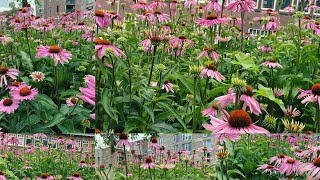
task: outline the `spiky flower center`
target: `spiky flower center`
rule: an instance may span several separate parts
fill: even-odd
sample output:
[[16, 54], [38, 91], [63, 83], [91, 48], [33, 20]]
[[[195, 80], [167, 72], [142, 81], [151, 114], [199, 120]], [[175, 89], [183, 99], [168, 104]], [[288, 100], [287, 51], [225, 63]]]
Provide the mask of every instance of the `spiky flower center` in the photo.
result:
[[85, 23], [84, 22], [80, 22], [80, 23], [77, 24], [79, 25], [85, 25]]
[[20, 20], [21, 19], [17, 18], [13, 21], [16, 23], [20, 23]]
[[74, 173], [74, 177], [80, 177], [80, 173], [76, 172]]
[[85, 163], [85, 161], [83, 160], [81, 160], [80, 163]]
[[26, 87], [21, 88], [19, 92], [20, 95], [23, 96], [27, 96], [31, 94], [31, 91], [29, 87], [25, 86]]
[[21, 12], [22, 10], [22, 13], [26, 13], [27, 11], [27, 9], [26, 8], [22, 8]]
[[0, 171], [0, 175], [4, 175], [2, 171]]
[[156, 138], [152, 138], [151, 141], [153, 143], [157, 143], [157, 139]]
[[74, 105], [75, 104], [77, 103], [77, 98], [72, 98], [71, 101]]
[[148, 3], [144, 2], [139, 2], [140, 5], [146, 5]]
[[182, 35], [178, 37], [179, 39], [183, 40], [187, 39], [187, 37], [183, 35]]
[[314, 165], [315, 166], [320, 167], [320, 158], [316, 158], [313, 163]]
[[167, 80], [165, 80], [164, 84], [168, 84], [170, 82]]
[[149, 164], [150, 163], [152, 162], [152, 158], [151, 157], [147, 157], [149, 158], [146, 158], [145, 162]]
[[245, 86], [245, 88], [246, 90], [242, 93], [245, 94], [249, 96], [253, 96], [253, 89], [249, 86]]
[[275, 167], [271, 165], [268, 165], [267, 168], [269, 169], [273, 169]]
[[213, 13], [211, 14], [209, 14], [206, 18], [206, 20], [213, 20], [218, 18], [217, 14]]
[[11, 98], [7, 98], [3, 100], [3, 105], [6, 106], [10, 106], [14, 103], [13, 102]]
[[3, 74], [7, 74], [6, 73], [8, 70], [9, 69], [5, 66], [0, 66], [0, 74], [5, 75]]
[[295, 162], [295, 160], [293, 159], [288, 159], [287, 162], [289, 164], [294, 164]]
[[128, 134], [122, 133], [119, 134], [119, 139], [122, 140], [127, 140], [128, 138]]
[[320, 95], [320, 84], [316, 84], [314, 85], [313, 85], [311, 89], [313, 94], [316, 95]]
[[309, 16], [304, 16], [303, 20], [304, 19], [309, 20], [312, 18]]
[[105, 13], [103, 11], [97, 10], [95, 12], [95, 16], [100, 17], [104, 17]]
[[111, 43], [107, 40], [95, 39], [95, 44], [98, 45], [111, 45]]
[[277, 61], [273, 60], [269, 60], [269, 62], [273, 63], [277, 63]]
[[284, 154], [280, 154], [279, 153], [278, 158], [284, 158], [286, 156]]
[[217, 67], [215, 65], [211, 64], [210, 64], [206, 66], [208, 69], [215, 71], [217, 70]]
[[59, 136], [58, 139], [63, 139], [63, 136]]
[[159, 15], [163, 14], [158, 10], [156, 10], [155, 9], [154, 14]]
[[252, 122], [252, 120], [250, 116], [246, 111], [242, 110], [236, 110], [232, 112], [231, 112], [229, 117], [228, 120], [229, 125], [234, 128], [242, 128], [250, 126], [250, 125]]
[[213, 103], [211, 107], [216, 110], [220, 109], [218, 108], [218, 104], [215, 103], [214, 105]]
[[50, 46], [49, 49], [49, 53], [60, 53], [61, 50], [59, 46]]
[[44, 179], [48, 178], [49, 175], [46, 173], [42, 173], [41, 176], [42, 179]]
[[165, 148], [166, 147], [162, 146], [161, 145], [160, 150], [165, 150]]

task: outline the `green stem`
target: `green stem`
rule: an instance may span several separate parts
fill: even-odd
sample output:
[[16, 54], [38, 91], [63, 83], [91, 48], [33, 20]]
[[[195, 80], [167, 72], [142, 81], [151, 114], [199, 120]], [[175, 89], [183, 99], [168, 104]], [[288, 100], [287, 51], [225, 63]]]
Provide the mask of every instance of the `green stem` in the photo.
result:
[[30, 46], [28, 37], [27, 28], [25, 28], [25, 36], [28, 48], [29, 56], [31, 58], [32, 58]]
[[194, 79], [193, 92], [194, 97], [193, 98], [193, 122], [192, 127], [192, 131], [194, 134], [197, 128], [196, 112], [196, 89], [197, 77], [198, 76], [194, 75]]
[[128, 165], [126, 164], [128, 164], [127, 160], [126, 151], [125, 145], [123, 145], [124, 151], [125, 165], [125, 169], [126, 179], [128, 179]]

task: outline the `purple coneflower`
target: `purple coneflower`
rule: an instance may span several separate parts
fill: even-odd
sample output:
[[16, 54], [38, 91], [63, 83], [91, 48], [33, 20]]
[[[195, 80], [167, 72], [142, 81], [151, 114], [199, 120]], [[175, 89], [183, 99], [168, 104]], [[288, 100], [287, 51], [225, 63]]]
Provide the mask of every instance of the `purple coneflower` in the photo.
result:
[[54, 180], [53, 176], [50, 176], [50, 175], [46, 173], [42, 173], [39, 178], [38, 176], [36, 179], [37, 180]]
[[269, 60], [261, 64], [263, 65], [270, 68], [282, 68], [281, 63], [280, 65], [277, 61], [273, 60]]
[[207, 65], [206, 64], [206, 68], [205, 66], [201, 71], [201, 75], [200, 73], [201, 78], [208, 77], [216, 79], [218, 81], [224, 81], [225, 79], [225, 77], [220, 74], [217, 70], [217, 67], [215, 65], [211, 64]]
[[156, 164], [152, 162], [152, 158], [151, 157], [147, 157], [149, 158], [146, 158], [144, 162], [141, 166], [142, 168], [147, 169], [155, 168], [158, 166]]
[[39, 46], [37, 49], [37, 53], [35, 57], [36, 58], [46, 57], [49, 56], [53, 58], [54, 60], [54, 65], [57, 66], [59, 61], [62, 65], [69, 62], [68, 60], [72, 58], [72, 54], [68, 51], [64, 49], [59, 47], [60, 46]]
[[79, 99], [77, 98], [70, 98], [72, 97], [68, 98], [67, 97], [66, 102], [68, 107], [72, 107], [72, 106], [76, 105]]
[[275, 166], [279, 166], [285, 161], [286, 161], [289, 157], [283, 154], [279, 154], [276, 156], [274, 156], [269, 159], [270, 163], [271, 163], [275, 162]]
[[39, 71], [35, 71], [33, 72], [32, 72], [30, 76], [34, 81], [39, 82], [43, 81], [45, 78], [45, 74]]
[[301, 169], [302, 173], [307, 172], [307, 179], [310, 180], [316, 180], [320, 179], [320, 157], [315, 159], [314, 160], [314, 161], [310, 163], [305, 163], [301, 165]]
[[0, 112], [7, 113], [5, 114], [10, 114], [12, 113], [19, 108], [20, 101], [15, 99], [9, 98], [5, 98], [0, 101]]
[[157, 139], [156, 138], [152, 138], [151, 141], [151, 146], [150, 144], [149, 149], [156, 149], [160, 147], [161, 146], [157, 143]]
[[110, 43], [109, 41], [100, 39], [98, 38], [96, 38], [95, 41], [95, 50], [99, 58], [102, 59], [102, 58], [105, 54], [107, 49], [111, 49], [114, 54], [115, 55], [119, 57], [124, 57], [125, 55], [120, 49]]
[[255, 9], [256, 3], [254, 1], [250, 0], [236, 0], [235, 2], [231, 3], [225, 7], [227, 8], [225, 9], [235, 12], [254, 12], [254, 7]]
[[76, 172], [72, 175], [74, 176], [70, 176], [66, 178], [68, 179], [73, 180], [84, 180], [80, 175], [80, 173]]
[[272, 173], [276, 173], [278, 170], [278, 168], [273, 166], [274, 165], [264, 164], [263, 165], [259, 165], [259, 169], [258, 167], [257, 170], [263, 170], [263, 173], [270, 173], [271, 176]]
[[171, 93], [175, 92], [173, 90], [173, 85], [174, 84], [170, 83], [167, 79], [162, 86], [162, 89], [165, 89], [167, 93], [168, 92], [173, 92]]
[[132, 146], [128, 139], [128, 134], [122, 133], [120, 133], [119, 136], [119, 140], [116, 146], [116, 147], [121, 148], [124, 146], [129, 147], [127, 146], [131, 147]]
[[11, 91], [11, 95], [13, 98], [14, 99], [23, 101], [24, 100], [34, 100], [38, 94], [38, 90], [35, 88], [31, 88], [31, 86], [29, 86], [25, 85], [25, 86], [22, 85], [18, 87], [19, 88], [13, 89]]
[[222, 145], [225, 141], [226, 143], [227, 139], [233, 142], [235, 142], [241, 139], [241, 136], [238, 134], [225, 133], [223, 134], [215, 134], [215, 141], [220, 143]]
[[210, 14], [205, 18], [199, 18], [201, 19], [197, 20], [197, 24], [201, 26], [208, 27], [210, 27], [216, 24], [220, 24], [221, 22], [221, 24], [225, 23], [224, 19], [218, 17], [217, 14], [213, 13], [211, 14]]
[[7, 80], [7, 76], [14, 80], [16, 80], [18, 75], [20, 71], [16, 69], [10, 69], [5, 66], [0, 66], [0, 76], [1, 78], [0, 83], [0, 87], [2, 87], [4, 83], [6, 85], [8, 84]]
[[247, 105], [249, 108], [251, 113], [253, 113], [257, 115], [261, 114], [262, 113], [261, 111], [259, 102], [255, 100], [252, 96], [253, 96], [253, 89], [249, 86], [245, 86], [245, 88], [246, 90], [241, 93], [244, 93], [240, 96], [240, 100], [244, 102], [243, 105], [243, 109], [246, 109]]
[[149, 11], [150, 9], [146, 1], [147, 0], [140, 0], [139, 2], [130, 6], [133, 10], [135, 10], [140, 9]]
[[257, 48], [261, 51], [259, 52], [272, 52], [272, 48], [267, 46], [260, 46]]
[[290, 105], [287, 107], [288, 108], [283, 111], [286, 116], [292, 118], [299, 116], [300, 116], [300, 111], [296, 108], [294, 108], [293, 110], [292, 105]]
[[197, 58], [198, 59], [202, 58], [203, 56], [207, 58], [208, 59], [213, 58], [217, 63], [219, 60], [219, 56], [214, 50], [214, 48], [204, 48], [202, 52], [200, 52]]
[[214, 117], [211, 117], [211, 124], [203, 124], [203, 127], [208, 130], [218, 134], [226, 133], [237, 134], [243, 134], [247, 133], [254, 134], [269, 134], [269, 131], [252, 123], [252, 120], [250, 116], [246, 111], [242, 110], [236, 110], [232, 112], [231, 112], [229, 116], [228, 117], [224, 117], [222, 120]]
[[311, 90], [306, 90], [306, 91], [301, 89], [297, 89], [302, 93], [298, 96], [298, 99], [304, 98], [301, 103], [306, 105], [310, 102], [317, 102], [320, 109], [320, 84], [314, 84], [311, 88]]
[[79, 98], [93, 106], [95, 106], [95, 76], [89, 75], [85, 75], [87, 76], [83, 79], [85, 79], [85, 84], [86, 82], [87, 87], [81, 87], [79, 88], [83, 95], [79, 96]]
[[211, 116], [216, 117], [218, 115], [218, 111], [219, 109], [218, 104], [214, 103], [216, 104], [212, 104], [209, 108], [202, 110], [202, 115], [205, 116]]
[[222, 5], [218, 3], [218, 0], [210, 0], [207, 5], [203, 8], [204, 11], [208, 11], [212, 10], [218, 13], [221, 12], [222, 6]]
[[0, 173], [0, 180], [7, 180], [7, 178], [5, 177], [3, 172], [1, 170]]
[[301, 162], [297, 160], [293, 160], [295, 159], [289, 157], [288, 159], [283, 162], [279, 168], [280, 175], [281, 174], [286, 174], [286, 176], [288, 176], [292, 174], [292, 173], [296, 173], [294, 174], [299, 175], [301, 173], [300, 166]]
[[110, 22], [108, 18], [104, 12], [100, 10], [96, 10], [95, 13], [94, 17], [95, 17], [96, 24], [102, 29], [104, 28], [108, 28], [110, 26]]

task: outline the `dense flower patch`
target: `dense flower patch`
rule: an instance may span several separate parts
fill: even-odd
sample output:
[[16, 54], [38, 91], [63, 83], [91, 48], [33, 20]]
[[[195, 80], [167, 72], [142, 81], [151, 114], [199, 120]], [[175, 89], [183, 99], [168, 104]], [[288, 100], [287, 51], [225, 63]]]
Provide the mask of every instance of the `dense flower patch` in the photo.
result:
[[0, 44], [1, 53], [0, 78], [0, 103], [1, 121], [0, 125], [5, 132], [25, 132], [34, 133], [38, 132], [49, 133], [60, 133], [91, 132], [94, 127], [94, 108], [95, 80], [92, 61], [94, 54], [93, 46], [94, 24], [91, 11], [78, 11], [58, 17], [45, 19], [41, 17], [32, 15], [34, 8], [29, 5], [22, 8], [13, 16], [1, 17]]

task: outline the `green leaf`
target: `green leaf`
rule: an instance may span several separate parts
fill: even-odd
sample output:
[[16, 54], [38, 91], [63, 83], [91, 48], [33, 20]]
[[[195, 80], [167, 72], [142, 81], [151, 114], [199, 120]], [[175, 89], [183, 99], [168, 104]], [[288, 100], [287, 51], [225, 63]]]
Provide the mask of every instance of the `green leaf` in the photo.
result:
[[23, 62], [22, 65], [24, 67], [31, 71], [33, 71], [33, 66], [32, 61], [29, 56], [28, 54], [23, 51], [20, 51], [20, 53], [22, 57]]
[[143, 107], [150, 116], [152, 120], [153, 123], [154, 121], [154, 112], [151, 107], [150, 104], [147, 104], [143, 105]]
[[179, 122], [183, 128], [183, 131], [186, 131], [187, 127], [186, 129], [186, 125], [180, 117], [176, 112], [171, 105], [164, 102], [158, 102], [157, 105], [166, 109], [171, 112], [171, 114], [175, 116], [175, 117]]
[[234, 64], [241, 65], [246, 69], [251, 69], [251, 68], [257, 71], [259, 71], [259, 69], [256, 65], [254, 61], [249, 55], [245, 54], [242, 52], [236, 52], [235, 56], [238, 61], [230, 61]]
[[254, 164], [249, 160], [248, 159], [244, 165], [244, 172], [246, 172], [248, 174], [254, 170]]
[[37, 99], [38, 103], [39, 102], [48, 109], [58, 109], [58, 107], [53, 101], [50, 97], [44, 94], [38, 94]]
[[111, 119], [116, 120], [116, 123], [118, 123], [118, 116], [119, 112], [114, 108], [110, 105], [110, 99], [108, 93], [107, 95], [107, 91], [106, 91], [101, 99], [101, 101], [100, 102], [103, 107], [105, 111], [110, 117]]
[[46, 127], [51, 127], [55, 126], [55, 125], [60, 123], [65, 119], [65, 115], [63, 113], [59, 112], [58, 113], [54, 115], [53, 119], [48, 123]]
[[193, 94], [193, 85], [192, 80], [189, 79], [185, 77], [178, 73], [175, 73], [175, 75], [181, 82], [189, 91], [189, 92]]
[[37, 124], [39, 121], [40, 123], [40, 117], [39, 117], [36, 115], [33, 114], [28, 117], [25, 117], [23, 120], [18, 122], [16, 126], [16, 131], [19, 132], [27, 126], [31, 125], [30, 126]]
[[241, 171], [237, 169], [232, 169], [234, 170], [228, 170], [227, 173], [229, 176], [233, 174], [240, 175], [244, 178], [246, 178], [246, 177]]
[[259, 90], [256, 92], [258, 92], [258, 96], [262, 96], [267, 98], [272, 101], [278, 104], [283, 111], [285, 109], [283, 101], [281, 99], [275, 98], [275, 97], [271, 88], [267, 88], [260, 84], [258, 86]]

